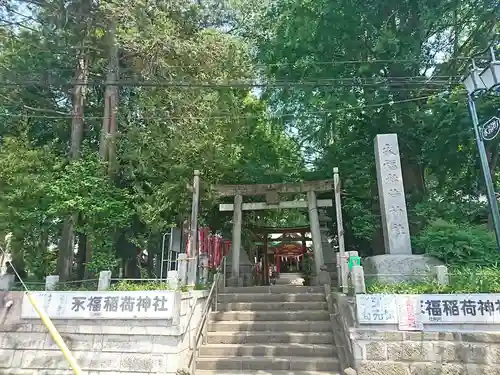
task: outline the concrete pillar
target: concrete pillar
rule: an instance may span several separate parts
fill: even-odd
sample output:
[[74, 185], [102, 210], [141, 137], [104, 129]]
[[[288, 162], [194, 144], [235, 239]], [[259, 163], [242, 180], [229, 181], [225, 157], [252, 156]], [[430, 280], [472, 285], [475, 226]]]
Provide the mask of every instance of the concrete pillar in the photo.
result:
[[350, 274], [351, 276], [351, 281], [354, 293], [357, 294], [366, 294], [366, 288], [364, 275], [364, 271], [362, 266], [353, 266]]
[[208, 277], [209, 271], [208, 266], [209, 264], [208, 259], [208, 255], [207, 253], [203, 253], [201, 254], [200, 255], [200, 269], [201, 267], [200, 274], [200, 284], [204, 284], [208, 283]]
[[59, 275], [48, 275], [50, 276], [46, 276], [45, 289], [47, 291], [54, 291], [56, 288], [59, 281]]
[[105, 291], [109, 289], [111, 281], [111, 271], [101, 271], [99, 274], [98, 287], [98, 291]]
[[438, 266], [434, 266], [433, 269], [433, 273], [437, 279], [437, 283], [441, 285], [448, 285], [449, 283], [449, 279], [448, 270], [446, 266], [444, 265], [440, 265]]
[[167, 282], [170, 288], [171, 287], [172, 289], [176, 289], [179, 287], [178, 272], [174, 270], [172, 271], [168, 271], [167, 274]]
[[234, 200], [233, 224], [232, 239], [232, 266], [231, 279], [234, 281], [239, 278], [240, 264], [241, 237], [242, 221], [242, 203], [243, 199], [242, 195], [235, 195]]
[[317, 280], [316, 285], [321, 285], [319, 286], [327, 285], [331, 285], [331, 278], [330, 274], [326, 265], [322, 265], [320, 268], [320, 270], [317, 276]]
[[179, 253], [178, 256], [177, 260], [178, 264], [178, 277], [180, 285], [186, 285], [187, 281], [187, 264], [188, 266], [187, 259], [187, 254], [185, 253]]
[[187, 285], [192, 286], [196, 285], [197, 277], [197, 257], [191, 257], [187, 259]]
[[321, 236], [319, 219], [317, 206], [316, 195], [314, 191], [308, 191], [307, 194], [309, 217], [310, 226], [313, 244], [313, 248], [315, 264], [315, 271], [317, 275], [321, 269], [321, 267], [324, 263], [321, 242]]
[[0, 291], [7, 291], [11, 289], [12, 285], [15, 281], [15, 275], [11, 274], [2, 274], [4, 275], [0, 275]]

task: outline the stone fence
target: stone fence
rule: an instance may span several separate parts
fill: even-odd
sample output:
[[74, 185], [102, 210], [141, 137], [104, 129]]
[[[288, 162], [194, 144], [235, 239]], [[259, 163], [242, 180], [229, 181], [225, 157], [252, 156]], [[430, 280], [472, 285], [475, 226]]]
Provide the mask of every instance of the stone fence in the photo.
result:
[[[359, 294], [349, 300], [355, 311], [355, 322], [350, 322], [349, 338], [358, 375], [500, 375], [500, 294], [477, 293], [479, 294], [441, 294], [415, 295]], [[348, 312], [343, 313], [348, 316]]]
[[[171, 291], [171, 297], [176, 301], [166, 319], [131, 318], [123, 319], [118, 313], [114, 319], [67, 319], [50, 316], [53, 322], [82, 369], [84, 375], [152, 374], [173, 375], [179, 369], [188, 367], [194, 335], [204, 307], [208, 293], [204, 291], [195, 291], [184, 293]], [[0, 292], [0, 375], [73, 375], [62, 354], [39, 319], [35, 318], [26, 318], [30, 313], [22, 292]], [[50, 305], [75, 292], [34, 293], [40, 304], [50, 304], [44, 308], [51, 315], [50, 311], [56, 311]], [[50, 294], [51, 298], [40, 301], [44, 295]], [[121, 292], [103, 292], [107, 295]]]
[[440, 374], [459, 375], [500, 375], [500, 332], [494, 333], [472, 332], [467, 333], [431, 332], [402, 332], [394, 331], [390, 332], [370, 329], [354, 329], [351, 334], [357, 366], [358, 375], [436, 375]]

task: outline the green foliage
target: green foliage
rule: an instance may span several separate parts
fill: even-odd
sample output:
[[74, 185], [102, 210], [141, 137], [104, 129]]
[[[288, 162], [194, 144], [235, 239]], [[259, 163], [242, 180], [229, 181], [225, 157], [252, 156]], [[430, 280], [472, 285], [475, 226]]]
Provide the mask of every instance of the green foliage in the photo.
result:
[[[489, 41], [494, 40], [498, 27], [499, 8], [494, 5], [494, 0], [453, 2], [448, 0], [360, 1], [334, 1], [276, 0], [255, 6], [243, 24], [242, 34], [251, 36], [255, 42], [256, 60], [263, 65], [262, 72], [270, 82], [317, 82], [317, 85], [296, 85], [266, 89], [265, 94], [276, 113], [294, 113], [294, 116], [283, 116], [284, 124], [301, 144], [306, 156], [312, 158], [315, 169], [310, 175], [320, 179], [330, 175], [332, 166], [339, 167], [342, 181], [346, 245], [367, 255], [378, 253], [383, 244], [380, 226], [373, 148], [373, 139], [377, 134], [397, 133], [402, 161], [402, 167], [413, 234], [417, 234], [425, 223], [413, 213], [416, 205], [431, 199], [437, 204], [438, 198], [460, 201], [464, 197], [476, 200], [484, 190], [469, 116], [467, 112], [466, 98], [457, 79], [467, 68], [465, 61], [454, 57], [468, 56], [484, 49]], [[491, 95], [482, 98], [478, 107], [481, 118], [485, 120], [495, 113], [500, 103], [500, 97]], [[490, 165], [494, 171], [498, 158], [498, 142], [490, 142], [485, 145], [491, 155]], [[473, 221], [486, 221], [485, 211]]]
[[117, 283], [112, 285], [109, 289], [111, 291], [139, 291], [146, 290], [144, 291], [157, 290], [172, 290], [168, 283], [152, 281], [148, 282], [134, 282], [123, 280]]
[[417, 236], [413, 240], [413, 244], [415, 248], [428, 255], [433, 256], [452, 266], [493, 266], [497, 264], [499, 260], [499, 254], [496, 248], [496, 243], [494, 235], [481, 226], [464, 225], [449, 223], [441, 220], [437, 220], [429, 225]]
[[500, 292], [500, 268], [496, 267], [465, 267], [461, 268], [450, 268], [450, 281], [449, 285], [440, 285], [434, 280], [430, 279], [426, 281], [416, 282], [405, 282], [392, 284], [377, 282], [367, 282], [367, 293], [400, 294], [442, 294], [465, 293], [496, 293]]
[[436, 199], [430, 198], [420, 203], [416, 204], [411, 214], [413, 224], [422, 227], [437, 220], [442, 220], [453, 223], [474, 225], [483, 224], [487, 218], [488, 208], [486, 202], [479, 202], [477, 199], [470, 198], [456, 198], [452, 200]]
[[197, 284], [193, 287], [186, 286], [184, 285], [179, 288], [175, 289], [171, 287], [168, 283], [164, 282], [153, 281], [143, 282], [133, 282], [125, 280], [122, 280], [117, 283], [112, 285], [109, 290], [112, 291], [143, 291], [166, 290], [178, 290], [182, 292], [187, 292], [191, 290], [206, 290], [210, 288], [210, 285], [201, 284]]
[[[0, 4], [2, 23], [0, 30], [0, 80], [41, 82], [37, 84], [0, 86], [0, 194], [0, 237], [13, 232], [17, 266], [39, 279], [54, 271], [54, 249], [60, 240], [63, 220], [70, 215], [75, 218], [76, 241], [87, 244], [88, 254], [75, 260], [90, 273], [117, 268], [119, 259], [130, 262], [141, 248], [155, 255], [161, 246], [156, 239], [189, 213], [191, 195], [186, 185], [191, 182], [194, 168], [202, 171], [201, 221], [220, 229], [229, 221], [213, 209], [217, 205], [207, 187], [214, 183], [248, 182], [267, 183], [298, 179], [303, 166], [299, 146], [270, 115], [267, 102], [251, 93], [247, 87], [221, 88], [168, 86], [160, 83], [171, 80], [185, 83], [224, 82], [255, 79], [247, 41], [224, 31], [233, 12], [225, 6], [179, 0], [161, 5], [143, 1], [101, 2], [82, 13], [86, 1], [32, 4], [22, 0], [15, 4], [9, 1]], [[103, 112], [103, 88], [93, 83], [105, 76], [107, 63], [106, 24], [119, 19], [116, 35], [120, 58], [120, 79], [148, 83], [121, 87], [119, 94], [117, 152], [119, 170], [112, 180], [106, 173], [106, 167], [97, 156]], [[73, 80], [81, 46], [93, 46], [83, 49], [91, 71], [84, 109], [84, 135], [81, 158], [70, 163], [67, 158], [68, 149], [73, 146], [71, 133], [72, 91], [69, 82]], [[30, 18], [12, 26], [10, 20], [19, 4], [30, 9]], [[144, 275], [153, 273], [150, 262]]]
[[[78, 255], [77, 262], [91, 272], [117, 268], [119, 261], [136, 263], [125, 272], [137, 274], [136, 254], [144, 248], [151, 254], [159, 253], [161, 234], [190, 214], [191, 197], [186, 185], [191, 183], [194, 168], [202, 171], [201, 222], [224, 232], [230, 225], [230, 215], [221, 215], [209, 186], [218, 183], [267, 183], [329, 178], [334, 165], [341, 169], [346, 246], [369, 255], [381, 245], [373, 144], [376, 133], [398, 133], [411, 223], [415, 247], [454, 264], [488, 264], [492, 262], [490, 236], [476, 226], [487, 222], [485, 206], [479, 202], [483, 189], [464, 94], [455, 86], [467, 63], [463, 58], [483, 49], [498, 31], [498, 8], [495, 0], [454, 2], [447, 0], [362, 1], [236, 0], [231, 2], [174, 0], [163, 4], [138, 0], [88, 2], [89, 10], [81, 11], [86, 1], [39, 2], [6, 0], [0, 4], [0, 81], [18, 82], [0, 87], [0, 238], [12, 233], [11, 249], [17, 266], [39, 279], [54, 269], [55, 246], [60, 242], [64, 218], [73, 215], [78, 244], [87, 244], [90, 260]], [[103, 112], [103, 86], [97, 83], [106, 75], [108, 49], [106, 24], [116, 20], [121, 80], [139, 83], [120, 86], [116, 142], [118, 170], [111, 180], [97, 155]], [[72, 145], [71, 119], [73, 98], [71, 84], [81, 54], [88, 60], [91, 73], [84, 108], [84, 134], [82, 159], [69, 162], [67, 153]], [[247, 216], [245, 234], [255, 224], [283, 225], [304, 223], [304, 215], [285, 211]], [[494, 114], [500, 105], [499, 96], [484, 95], [477, 104], [482, 121]], [[486, 143], [492, 172], [498, 161], [498, 142]], [[431, 223], [438, 218], [450, 223], [441, 236]], [[261, 82], [272, 84], [261, 90], [250, 90], [246, 83]], [[18, 19], [26, 7], [31, 15], [13, 24], [11, 19]], [[142, 276], [154, 274], [150, 262]], [[182, 85], [164, 84], [172, 80]]]

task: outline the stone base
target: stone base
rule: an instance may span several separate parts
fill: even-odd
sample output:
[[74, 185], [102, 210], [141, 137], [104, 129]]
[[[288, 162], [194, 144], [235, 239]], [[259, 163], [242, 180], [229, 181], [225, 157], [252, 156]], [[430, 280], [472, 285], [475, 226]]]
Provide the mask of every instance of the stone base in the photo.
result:
[[239, 277], [229, 277], [227, 280], [227, 286], [230, 287], [239, 287], [243, 286], [243, 280]]
[[276, 281], [276, 285], [303, 285], [304, 281], [304, 279], [300, 273], [282, 273]]
[[387, 283], [395, 283], [413, 281], [425, 281], [432, 277], [432, 269], [434, 266], [443, 265], [443, 263], [432, 257], [421, 255], [399, 255], [385, 254], [364, 258], [362, 264], [364, 269], [365, 279], [368, 281], [377, 281]]
[[240, 265], [239, 271], [239, 275], [240, 276], [236, 277], [232, 275], [232, 265], [228, 264], [226, 268], [226, 277], [227, 283], [226, 281], [227, 286], [234, 287], [240, 287], [253, 286], [252, 271], [253, 267], [250, 265]]

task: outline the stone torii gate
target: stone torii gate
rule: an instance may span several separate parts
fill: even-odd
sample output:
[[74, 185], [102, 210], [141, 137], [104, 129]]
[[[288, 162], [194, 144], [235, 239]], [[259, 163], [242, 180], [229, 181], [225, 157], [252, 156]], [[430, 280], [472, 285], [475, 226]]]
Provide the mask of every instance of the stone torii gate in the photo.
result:
[[[320, 272], [320, 268], [324, 263], [320, 226], [318, 211], [318, 207], [333, 207], [333, 199], [327, 199], [317, 200], [316, 195], [317, 192], [333, 192], [334, 179], [325, 180], [311, 181], [296, 183], [262, 184], [244, 185], [216, 185], [211, 188], [221, 197], [234, 197], [234, 204], [219, 204], [219, 211], [233, 211], [232, 246], [232, 264], [231, 277], [229, 281], [232, 285], [240, 285], [240, 262], [242, 217], [243, 211], [301, 208], [308, 208], [310, 230], [313, 243], [313, 249], [316, 273]], [[280, 195], [289, 194], [297, 194], [304, 193], [307, 195], [307, 200], [280, 201]], [[265, 196], [265, 202], [243, 203], [243, 196]]]

